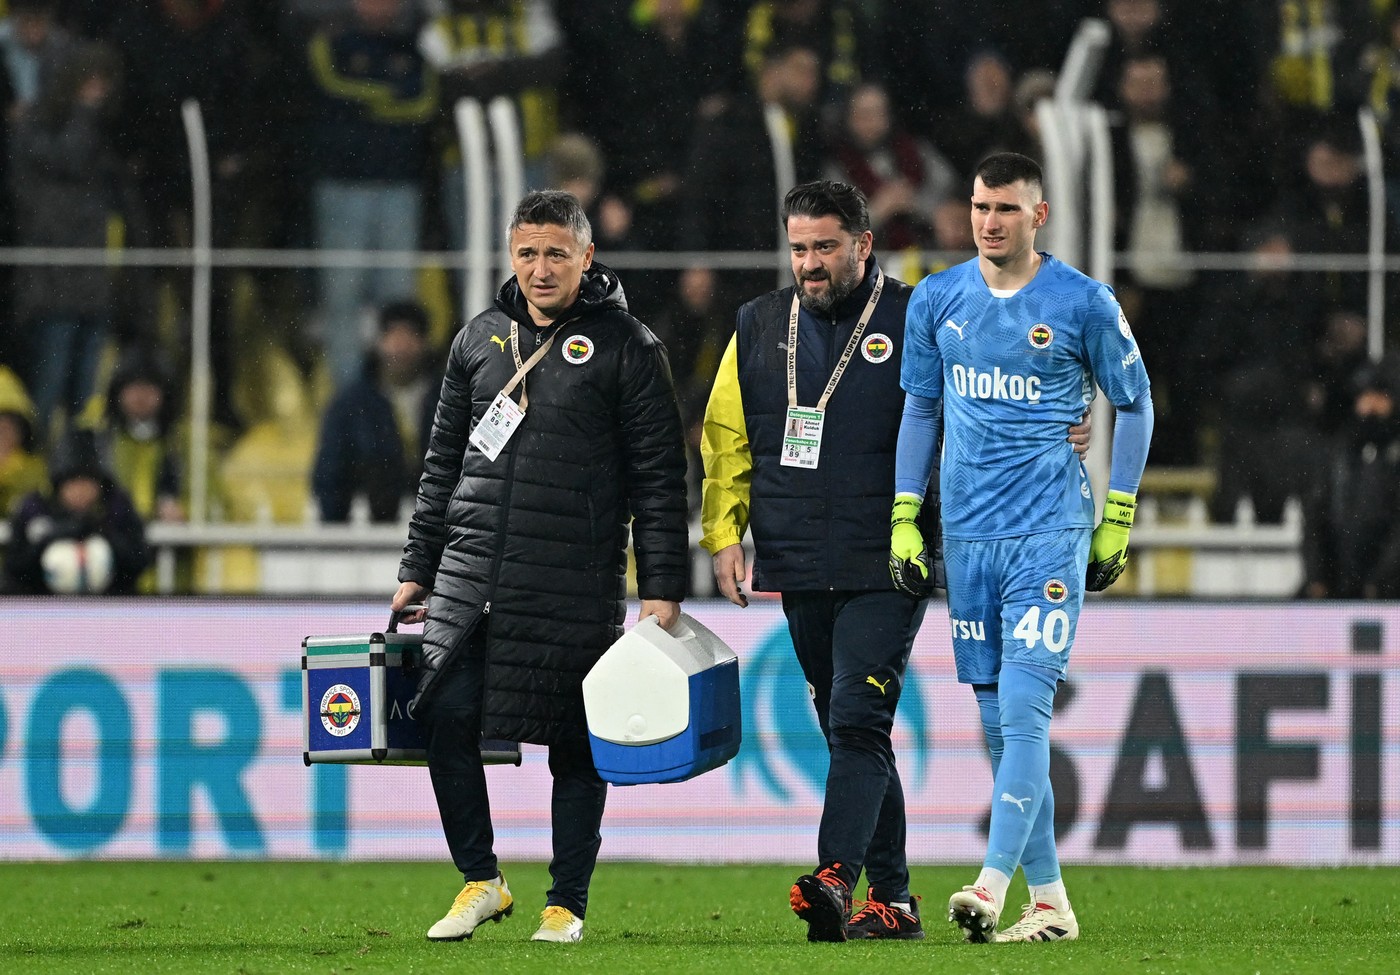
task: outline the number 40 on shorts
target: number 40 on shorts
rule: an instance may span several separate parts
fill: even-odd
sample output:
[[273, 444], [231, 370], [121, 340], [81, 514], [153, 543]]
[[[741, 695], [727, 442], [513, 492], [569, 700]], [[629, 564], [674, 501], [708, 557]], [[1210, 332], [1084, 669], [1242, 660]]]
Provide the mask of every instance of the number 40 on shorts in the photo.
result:
[[1057, 654], [1063, 652], [1070, 640], [1072, 631], [1070, 617], [1064, 609], [1054, 609], [1044, 613], [1043, 620], [1040, 606], [1031, 606], [1016, 625], [1013, 631], [1013, 636], [1024, 643], [1027, 649], [1034, 649], [1038, 643], [1043, 643], [1046, 650]]

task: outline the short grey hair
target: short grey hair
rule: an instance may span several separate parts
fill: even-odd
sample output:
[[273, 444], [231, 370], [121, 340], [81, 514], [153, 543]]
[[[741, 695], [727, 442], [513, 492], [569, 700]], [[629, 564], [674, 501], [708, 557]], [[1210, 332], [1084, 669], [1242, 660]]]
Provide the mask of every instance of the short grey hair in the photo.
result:
[[509, 247], [513, 232], [523, 224], [561, 226], [570, 230], [581, 248], [585, 248], [593, 241], [592, 228], [582, 205], [574, 195], [561, 190], [544, 190], [527, 193], [519, 202], [506, 228], [506, 242]]

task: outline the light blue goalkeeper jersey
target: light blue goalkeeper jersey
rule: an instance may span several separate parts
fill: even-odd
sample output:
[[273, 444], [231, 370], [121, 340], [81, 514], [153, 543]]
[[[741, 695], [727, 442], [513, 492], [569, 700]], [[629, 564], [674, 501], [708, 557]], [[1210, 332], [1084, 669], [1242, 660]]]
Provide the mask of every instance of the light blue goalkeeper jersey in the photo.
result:
[[1093, 527], [1094, 503], [1086, 471], [1066, 439], [1067, 427], [1082, 418], [1096, 382], [1114, 405], [1127, 405], [1148, 387], [1148, 379], [1135, 338], [1110, 288], [1044, 253], [1042, 264], [1034, 279], [1010, 298], [996, 298], [984, 281], [976, 258], [926, 278], [915, 288], [908, 307], [900, 385], [909, 393], [943, 400], [944, 443], [940, 474], [943, 529], [946, 537], [969, 540], [1006, 538], [1064, 529]]

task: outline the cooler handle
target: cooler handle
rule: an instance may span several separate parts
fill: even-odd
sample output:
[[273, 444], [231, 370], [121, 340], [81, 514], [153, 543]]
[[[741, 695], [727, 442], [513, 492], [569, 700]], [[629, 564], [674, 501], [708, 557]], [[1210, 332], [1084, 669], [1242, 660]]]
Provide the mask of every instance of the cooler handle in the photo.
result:
[[412, 612], [425, 609], [425, 604], [419, 603], [406, 605], [402, 611], [391, 611], [389, 623], [385, 631], [387, 633], [396, 633], [398, 629], [399, 618], [401, 613]]
[[[424, 604], [408, 604], [402, 611], [391, 611], [389, 623], [386, 629], [386, 633], [397, 633], [400, 614], [426, 608]], [[404, 674], [412, 674], [415, 669], [414, 655], [408, 646], [402, 646], [401, 651], [401, 669]]]

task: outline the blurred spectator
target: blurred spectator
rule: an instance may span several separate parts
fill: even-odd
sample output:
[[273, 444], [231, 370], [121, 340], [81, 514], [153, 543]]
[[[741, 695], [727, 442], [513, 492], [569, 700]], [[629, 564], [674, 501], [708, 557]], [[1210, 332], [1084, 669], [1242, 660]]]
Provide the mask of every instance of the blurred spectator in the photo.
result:
[[610, 250], [625, 250], [631, 247], [632, 211], [628, 204], [612, 193], [604, 193], [605, 164], [601, 150], [592, 139], [579, 133], [565, 133], [557, 138], [549, 151], [546, 165], [547, 185], [551, 188], [564, 190], [577, 198], [586, 211], [593, 229], [595, 243]]
[[999, 52], [985, 49], [974, 54], [967, 63], [964, 75], [964, 96], [942, 118], [935, 131], [940, 148], [970, 188], [972, 174], [980, 160], [992, 152], [1011, 149], [1017, 132], [1017, 123], [1013, 110], [1014, 79], [1011, 66]]
[[21, 381], [8, 367], [0, 366], [0, 517], [8, 518], [18, 501], [29, 493], [43, 490], [47, 484], [46, 463], [36, 451], [33, 429], [34, 409]]
[[708, 268], [689, 268], [680, 274], [672, 298], [653, 319], [653, 330], [666, 346], [674, 378], [687, 450], [687, 494], [691, 514], [698, 513], [704, 472], [700, 444], [704, 413], [722, 354], [734, 327], [734, 307], [720, 302], [719, 285], [715, 272]]
[[[1388, 160], [1400, 159], [1400, 6], [1395, 6], [1386, 21], [1381, 36], [1363, 51], [1354, 85], [1364, 96], [1364, 101], [1373, 111], [1382, 130], [1383, 155]], [[1400, 175], [1392, 161], [1386, 176], [1386, 198], [1392, 237], [1400, 237]]]
[[756, 83], [772, 50], [798, 46], [812, 50], [818, 58], [818, 103], [828, 109], [829, 121], [833, 121], [852, 89], [862, 78], [862, 59], [871, 57], [867, 26], [858, 3], [848, 0], [757, 0], [749, 7], [744, 32], [743, 63], [751, 79]]
[[[568, 192], [583, 204], [593, 230], [595, 243], [612, 253], [646, 248], [636, 235], [633, 207], [619, 195], [607, 189], [605, 182], [608, 166], [597, 143], [583, 133], [563, 133], [555, 142], [548, 153], [546, 186]], [[674, 273], [639, 268], [629, 273], [627, 291], [629, 309], [650, 319], [650, 312], [661, 304]]]
[[950, 197], [938, 205], [934, 214], [934, 227], [936, 247], [940, 250], [970, 252], [975, 250], [976, 244], [972, 229], [970, 200], [959, 195]]
[[1120, 85], [1124, 64], [1128, 59], [1154, 53], [1161, 53], [1167, 42], [1163, 6], [1160, 0], [1104, 0], [1103, 10], [1110, 32], [1110, 38], [1098, 76], [1099, 80], [1096, 100], [1108, 107], [1120, 106]]
[[[421, 207], [428, 160], [428, 125], [437, 106], [437, 77], [419, 53], [413, 34], [398, 30], [406, 0], [353, 0], [351, 19], [327, 23], [311, 36], [306, 52], [314, 99], [302, 126], [307, 169], [313, 182], [313, 213], [316, 246], [321, 249], [415, 251], [420, 245]], [[320, 272], [324, 344], [332, 380], [341, 387], [356, 378], [364, 342], [365, 308], [413, 294], [415, 277], [411, 267], [329, 266]]]
[[441, 377], [431, 366], [428, 339], [429, 322], [425, 310], [413, 303], [386, 304], [379, 314], [379, 334], [371, 352], [365, 356], [361, 378], [341, 388], [324, 412], [311, 484], [325, 522], [347, 522], [353, 497], [360, 494], [367, 496], [371, 520], [388, 523], [398, 519], [401, 501], [415, 492], [431, 432]]
[[183, 522], [186, 517], [182, 500], [182, 446], [174, 428], [177, 406], [170, 379], [153, 354], [135, 349], [120, 360], [109, 382], [105, 414], [94, 433], [116, 481], [128, 494], [139, 515], [146, 521]]
[[[1262, 23], [1273, 0], [1258, 0], [1246, 3], [1235, 0], [1164, 0], [1170, 35], [1164, 42], [1172, 59], [1173, 76], [1180, 82], [1191, 84], [1187, 95], [1193, 99], [1200, 95], [1202, 110], [1215, 113], [1217, 131], [1228, 132], [1247, 123], [1262, 97], [1270, 99], [1264, 79], [1272, 41]], [[1239, 166], [1234, 159], [1232, 140], [1220, 143], [1229, 177], [1252, 172], [1247, 166]], [[1229, 55], [1219, 54], [1224, 44]]]
[[[819, 172], [821, 156], [812, 113], [819, 87], [819, 61], [815, 50], [801, 46], [785, 47], [769, 46], [758, 79], [756, 97], [735, 97], [714, 117], [699, 119], [684, 182], [680, 219], [680, 242], [686, 250], [743, 251], [764, 252], [758, 263], [770, 267], [779, 232], [777, 179], [765, 109], [770, 106], [780, 110], [792, 137], [797, 182], [814, 178]], [[773, 273], [767, 271], [730, 274], [721, 283], [722, 303], [737, 302], [741, 296], [772, 286]]]
[[1193, 337], [1170, 350], [1186, 375], [1209, 377], [1203, 422], [1210, 422], [1218, 442], [1217, 485], [1209, 504], [1212, 521], [1232, 523], [1241, 498], [1250, 497], [1259, 522], [1280, 523], [1287, 498], [1302, 496], [1304, 476], [1316, 452], [1308, 445], [1317, 439], [1314, 352], [1316, 336], [1324, 320], [1323, 304], [1316, 288], [1308, 287], [1310, 277], [1285, 266], [1295, 253], [1289, 225], [1269, 220], [1246, 230], [1245, 247], [1260, 261], [1256, 268], [1220, 277], [1203, 304], [1201, 322]]
[[55, 65], [71, 59], [74, 39], [56, 20], [58, 0], [8, 0], [8, 15], [0, 25], [0, 53], [18, 109], [33, 104], [48, 81]]
[[594, 74], [605, 93], [601, 101], [615, 108], [612, 112], [581, 112], [576, 122], [603, 146], [608, 166], [606, 181], [611, 190], [627, 200], [634, 212], [638, 246], [669, 251], [678, 247], [676, 222], [682, 175], [697, 117], [715, 115], [722, 103], [726, 80], [719, 66], [726, 52], [709, 7], [694, 0], [643, 0], [635, 5], [633, 16], [602, 35], [598, 53], [582, 51], [579, 58], [590, 58]]
[[[215, 247], [265, 245], [267, 234], [249, 225], [269, 218], [266, 200], [273, 181], [266, 179], [272, 153], [268, 53], [254, 43], [245, 15], [246, 0], [126, 0], [112, 13], [111, 37], [124, 59], [123, 92], [119, 114], [118, 145], [134, 171], [143, 222], [123, 228], [129, 242], [188, 248], [193, 240], [192, 187], [183, 106], [190, 99], [198, 104], [208, 147]], [[214, 272], [211, 329], [211, 366], [217, 391], [214, 402], [222, 421], [234, 423], [232, 388], [235, 369], [246, 360], [247, 347], [239, 347], [233, 315], [235, 281], [242, 272], [219, 268]], [[171, 269], [154, 275], [173, 299], [165, 317], [181, 317], [187, 288], [184, 269]], [[144, 295], [155, 288], [145, 285], [134, 292], [139, 304], [129, 316], [143, 330], [160, 321], [155, 300]], [[186, 329], [179, 321], [161, 322], [170, 350], [187, 356]]]
[[1348, 421], [1351, 416], [1355, 377], [1368, 363], [1368, 325], [1364, 314], [1343, 306], [1327, 312], [1321, 335], [1313, 353], [1313, 379], [1308, 386], [1308, 407], [1316, 426], [1329, 437], [1335, 435]]
[[1357, 62], [1360, 47], [1370, 38], [1371, 12], [1364, 0], [1269, 0], [1259, 4], [1259, 27], [1264, 37], [1275, 39], [1266, 78], [1259, 79], [1271, 87], [1283, 104], [1302, 114], [1325, 113], [1341, 106], [1346, 71]]
[[[1361, 159], [1360, 133], [1354, 119], [1344, 116], [1333, 116], [1323, 121], [1303, 149], [1300, 168], [1304, 179], [1298, 190], [1284, 190], [1278, 202], [1279, 209], [1300, 226], [1299, 250], [1304, 253], [1343, 254], [1365, 254], [1369, 243], [1368, 217], [1370, 207]], [[1353, 303], [1365, 294], [1366, 280], [1364, 272], [1325, 271], [1320, 274], [1324, 296], [1335, 305]]]
[[1199, 386], [1204, 378], [1189, 371], [1187, 361], [1176, 351], [1195, 326], [1199, 311], [1193, 271], [1176, 266], [1188, 251], [1199, 249], [1205, 236], [1200, 226], [1212, 211], [1205, 197], [1206, 146], [1210, 144], [1203, 120], [1188, 123], [1173, 98], [1166, 60], [1157, 54], [1137, 54], [1123, 61], [1119, 90], [1122, 117], [1112, 132], [1117, 218], [1116, 247], [1129, 255], [1127, 273], [1117, 286], [1118, 297], [1152, 373], [1152, 390], [1156, 420], [1153, 459], [1161, 464], [1191, 464], [1197, 461], [1198, 411], [1206, 391]]
[[150, 561], [143, 524], [126, 494], [117, 486], [102, 463], [92, 436], [83, 430], [69, 434], [53, 451], [50, 465], [52, 490], [28, 494], [19, 504], [10, 522], [11, 537], [5, 553], [5, 567], [9, 591], [32, 594], [134, 593], [137, 579]]
[[[1194, 117], [1207, 121], [1214, 113], [1209, 86], [1195, 83], [1194, 78], [1202, 73], [1201, 52], [1184, 44], [1170, 16], [1172, 6], [1163, 0], [1107, 0], [1103, 5], [1111, 36], [1100, 70], [1096, 99], [1110, 108], [1122, 107], [1121, 79], [1128, 62], [1150, 56], [1160, 57], [1165, 61], [1172, 84], [1174, 101]], [[1193, 16], [1182, 9], [1179, 0], [1176, 7], [1180, 16]]]
[[[0, 71], [0, 187], [6, 187], [0, 194], [0, 247], [14, 244], [14, 215], [8, 175], [10, 154], [9, 136], [13, 118], [18, 109], [7, 71]], [[19, 362], [26, 351], [27, 345], [11, 312], [12, 267], [0, 266], [0, 363]]]
[[1305, 505], [1303, 554], [1305, 571], [1304, 595], [1310, 598], [1362, 599], [1392, 599], [1400, 597], [1400, 413], [1396, 409], [1397, 387], [1394, 362], [1363, 367], [1353, 385], [1350, 414], [1344, 426], [1333, 436], [1325, 464], [1315, 466]]
[[853, 90], [847, 104], [842, 130], [825, 166], [827, 179], [849, 183], [860, 189], [868, 199], [872, 229], [883, 250], [894, 251], [914, 247], [927, 247], [933, 242], [933, 218], [936, 207], [956, 189], [961, 180], [951, 164], [925, 140], [915, 137], [894, 123], [887, 93], [881, 84], [862, 83]]
[[[36, 103], [22, 111], [12, 129], [10, 179], [17, 220], [17, 243], [27, 246], [103, 248], [109, 244], [109, 226], [121, 207], [114, 191], [120, 166], [106, 134], [106, 122], [117, 91], [118, 63], [111, 49], [93, 42], [74, 47], [72, 58], [56, 66], [51, 82]], [[40, 436], [46, 438], [59, 408], [71, 422], [93, 393], [98, 363], [111, 328], [112, 284], [109, 269], [102, 266], [59, 267], [36, 265], [16, 270], [16, 316], [23, 322], [30, 344], [28, 362]]]
[[[982, 0], [939, 0], [936, 6], [884, 4], [879, 65], [900, 119], [915, 133], [929, 133], [930, 120], [945, 120], [965, 95], [965, 68], [979, 50], [997, 50], [1015, 74], [1034, 69], [1059, 70], [1075, 32], [1084, 18], [1101, 16], [1104, 0], [1058, 0], [1053, 4], [1035, 0], [1000, 0], [992, 17]], [[941, 147], [947, 139], [941, 128], [931, 134]]]
[[1018, 132], [1010, 139], [1013, 150], [1043, 162], [1045, 156], [1039, 117], [1037, 110], [1041, 101], [1053, 98], [1057, 83], [1055, 74], [1045, 69], [1032, 69], [1021, 76], [1014, 87], [1012, 102]]
[[[734, 328], [733, 308], [720, 303], [718, 282], [715, 272], [707, 268], [691, 268], [681, 272], [671, 299], [653, 319], [653, 330], [666, 346], [678, 395], [683, 403], [688, 400], [697, 403], [702, 415], [724, 349]], [[686, 417], [683, 412], [683, 420], [701, 420], [703, 416]]]
[[442, 177], [442, 202], [451, 245], [459, 250], [465, 241], [463, 170], [451, 113], [458, 99], [472, 97], [486, 105], [499, 96], [510, 97], [518, 108], [527, 190], [544, 186], [547, 153], [559, 130], [557, 84], [565, 73], [564, 38], [548, 0], [434, 0], [439, 10], [420, 31], [417, 45], [425, 61], [440, 76], [445, 162]]

